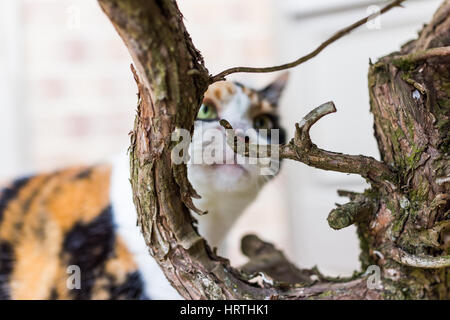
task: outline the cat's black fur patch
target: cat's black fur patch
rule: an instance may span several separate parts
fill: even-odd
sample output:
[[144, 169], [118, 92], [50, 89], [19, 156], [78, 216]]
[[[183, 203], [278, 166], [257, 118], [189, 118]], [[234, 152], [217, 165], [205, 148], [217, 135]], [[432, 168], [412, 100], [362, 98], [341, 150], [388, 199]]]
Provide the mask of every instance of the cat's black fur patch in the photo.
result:
[[110, 299], [114, 300], [121, 299], [125, 299], [130, 300], [128, 299], [139, 300], [147, 300], [148, 298], [143, 291], [143, 281], [140, 272], [136, 271], [128, 274], [126, 280], [118, 286], [111, 286], [109, 290], [111, 295]]
[[[273, 129], [278, 129], [279, 131], [279, 139], [278, 144], [282, 144], [286, 143], [286, 132], [280, 125], [279, 116], [277, 115], [272, 115], [268, 114], [267, 116], [269, 116], [271, 120], [273, 125]], [[262, 99], [265, 98], [265, 91], [271, 90], [270, 89], [270, 84], [269, 86], [261, 90], [255, 90], [255, 94], [256, 92]], [[246, 88], [243, 84], [236, 81], [233, 81], [234, 84], [242, 88]], [[271, 102], [275, 108], [278, 104], [278, 101], [271, 101]], [[271, 133], [269, 129], [268, 133], [268, 137], [270, 141], [271, 139]]]
[[270, 117], [272, 124], [272, 130], [274, 129], [278, 130], [278, 136], [279, 134], [278, 141], [272, 141], [272, 134], [271, 130], [268, 130], [267, 135], [268, 138], [271, 143], [284, 144], [286, 141], [286, 135], [285, 131], [280, 125], [279, 116], [272, 115], [268, 115], [266, 116]]
[[49, 299], [52, 300], [57, 300], [59, 296], [58, 292], [57, 292], [56, 288], [52, 288], [52, 290], [51, 290]]
[[1, 191], [0, 196], [0, 223], [2, 220], [4, 212], [8, 205], [10, 201], [17, 197], [18, 194], [21, 188], [25, 185], [26, 185], [30, 178], [29, 177], [25, 177], [15, 181], [11, 186], [6, 187]]
[[81, 289], [72, 289], [73, 298], [83, 300], [90, 299], [92, 288], [96, 280], [104, 271], [104, 265], [108, 258], [113, 254], [115, 237], [113, 226], [111, 206], [107, 206], [98, 217], [88, 224], [78, 223], [66, 236], [63, 243], [62, 255], [69, 255], [68, 265], [78, 265], [81, 271]]
[[5, 300], [10, 299], [9, 284], [9, 280], [11, 273], [13, 269], [13, 264], [14, 254], [12, 246], [8, 243], [4, 241], [0, 241], [0, 300]]
[[93, 168], [91, 167], [77, 174], [73, 179], [74, 180], [81, 180], [87, 178], [89, 178], [93, 170]]
[[64, 241], [62, 255], [69, 255], [68, 265], [78, 265], [81, 272], [81, 288], [72, 290], [73, 299], [84, 300], [91, 299], [93, 286], [96, 280], [102, 277], [106, 277], [112, 283], [107, 288], [110, 295], [108, 299], [147, 299], [143, 291], [144, 285], [140, 273], [136, 271], [128, 274], [126, 280], [119, 285], [113, 285], [114, 281], [105, 271], [105, 262], [114, 255], [114, 244], [116, 240], [113, 219], [112, 208], [108, 205], [98, 217], [91, 222], [87, 224], [78, 223], [67, 235]]

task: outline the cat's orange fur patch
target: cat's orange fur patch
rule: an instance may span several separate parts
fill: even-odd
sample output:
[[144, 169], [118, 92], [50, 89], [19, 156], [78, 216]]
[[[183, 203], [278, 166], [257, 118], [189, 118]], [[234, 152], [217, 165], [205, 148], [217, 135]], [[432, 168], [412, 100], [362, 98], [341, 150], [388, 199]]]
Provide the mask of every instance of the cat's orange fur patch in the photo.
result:
[[223, 110], [224, 104], [228, 102], [236, 91], [235, 85], [231, 82], [225, 81], [220, 81], [214, 83], [210, 85], [205, 93], [204, 97], [204, 101], [209, 101], [213, 103], [216, 107], [219, 112]]
[[24, 187], [19, 192], [16, 198], [9, 202], [7, 207], [4, 209], [2, 222], [0, 225], [0, 238], [14, 244], [20, 241], [21, 235], [17, 232], [16, 227], [18, 225], [22, 222], [24, 214], [28, 211], [28, 207], [33, 198], [38, 197], [38, 194], [47, 180], [48, 175], [41, 175], [30, 179]]
[[[218, 112], [223, 111], [224, 106], [231, 98], [235, 94], [236, 90], [236, 86], [234, 83], [226, 81], [220, 81], [214, 83], [210, 85], [204, 96], [204, 101], [213, 103], [216, 107]], [[257, 92], [249, 88], [242, 86], [242, 90], [249, 98], [251, 103], [250, 107], [248, 111], [248, 115], [252, 118], [260, 114], [277, 114], [276, 106], [271, 105], [266, 99], [261, 99]]]
[[73, 227], [76, 222], [80, 222], [87, 223], [97, 216], [105, 207], [109, 205], [109, 191], [111, 168], [107, 165], [97, 166], [91, 170], [87, 178], [73, 180], [77, 175], [83, 172], [87, 168], [73, 169], [65, 173], [63, 177], [64, 181], [60, 181], [57, 188], [53, 188], [53, 194], [48, 199], [46, 207], [46, 211], [50, 214], [52, 219], [57, 223], [64, 232]]
[[[65, 267], [61, 264], [59, 255], [65, 234], [78, 222], [87, 223], [97, 217], [109, 203], [109, 186], [111, 169], [109, 165], [101, 165], [90, 169], [86, 167], [71, 168], [52, 174], [48, 174], [35, 177], [21, 191], [17, 199], [11, 202], [5, 212], [5, 216], [1, 227], [1, 237], [15, 244], [15, 266], [11, 275], [10, 287], [12, 299], [48, 299], [53, 287], [63, 298], [67, 297], [64, 288], [68, 276], [65, 272]], [[20, 232], [16, 229], [18, 223], [22, 225]], [[81, 176], [87, 169], [89, 174]], [[29, 208], [24, 212], [24, 204]]]

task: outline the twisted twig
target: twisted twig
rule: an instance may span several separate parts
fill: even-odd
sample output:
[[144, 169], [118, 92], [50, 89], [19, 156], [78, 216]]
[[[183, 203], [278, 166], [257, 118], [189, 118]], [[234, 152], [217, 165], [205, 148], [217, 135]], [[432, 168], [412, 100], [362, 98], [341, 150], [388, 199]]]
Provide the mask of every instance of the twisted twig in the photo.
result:
[[[373, 15], [369, 15], [345, 28], [340, 30], [314, 50], [308, 54], [292, 62], [276, 66], [270, 67], [264, 67], [260, 68], [252, 67], [235, 67], [227, 69], [212, 77], [211, 78], [211, 83], [225, 79], [225, 77], [233, 73], [243, 72], [252, 73], [262, 73], [273, 72], [287, 69], [295, 67], [315, 57], [328, 46], [352, 31], [357, 28], [366, 23], [369, 19], [373, 18]], [[380, 10], [379, 14], [382, 14], [386, 12], [395, 7], [400, 6], [402, 2], [407, 0], [396, 0], [386, 6]]]
[[251, 156], [262, 157], [251, 151], [261, 148], [267, 148], [267, 152], [264, 157], [274, 157], [274, 149], [278, 154], [280, 159], [289, 159], [299, 161], [316, 168], [346, 173], [351, 173], [358, 174], [374, 183], [383, 185], [390, 190], [395, 189], [396, 178], [387, 165], [370, 157], [359, 155], [349, 155], [322, 150], [312, 143], [309, 133], [312, 126], [322, 117], [330, 113], [337, 112], [333, 102], [327, 102], [316, 108], [306, 115], [296, 126], [295, 137], [289, 143], [281, 145], [272, 145], [270, 149], [264, 146], [240, 142], [246, 146], [243, 148], [234, 143], [236, 136], [231, 125], [225, 120], [221, 120], [220, 123], [226, 129], [227, 137], [227, 142], [237, 154], [247, 157]]
[[414, 255], [410, 254], [399, 248], [395, 247], [390, 250], [390, 257], [397, 262], [404, 265], [412, 267], [425, 268], [431, 268], [429, 269], [438, 268], [443, 268], [450, 267], [450, 255], [444, 256], [432, 257], [434, 256], [422, 256]]

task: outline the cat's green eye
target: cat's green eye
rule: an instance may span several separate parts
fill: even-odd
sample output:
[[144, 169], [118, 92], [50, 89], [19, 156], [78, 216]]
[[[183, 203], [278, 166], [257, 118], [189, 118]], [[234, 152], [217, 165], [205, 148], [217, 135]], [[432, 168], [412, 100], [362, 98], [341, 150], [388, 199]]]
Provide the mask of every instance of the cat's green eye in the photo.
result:
[[197, 120], [202, 120], [207, 121], [218, 120], [218, 113], [216, 108], [212, 103], [206, 102], [201, 105], [201, 106], [197, 115]]
[[273, 127], [273, 123], [271, 117], [267, 115], [257, 115], [253, 120], [253, 127], [258, 130], [261, 129], [272, 129]]

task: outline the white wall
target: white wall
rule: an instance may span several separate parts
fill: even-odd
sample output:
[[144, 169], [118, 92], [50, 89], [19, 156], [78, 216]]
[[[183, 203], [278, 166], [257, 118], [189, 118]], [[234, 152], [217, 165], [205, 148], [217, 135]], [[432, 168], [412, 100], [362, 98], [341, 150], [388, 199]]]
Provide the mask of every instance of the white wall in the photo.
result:
[[[22, 116], [25, 110], [17, 108], [13, 108], [10, 106], [18, 106], [26, 90], [26, 87], [20, 85], [22, 64], [21, 45], [21, 30], [18, 17], [19, 13], [18, 1], [14, 0], [2, 0], [0, 3], [0, 147], [0, 181], [6, 177], [11, 177], [19, 173], [26, 164], [26, 158], [22, 142], [27, 129], [25, 125], [26, 121]], [[19, 121], [20, 116], [23, 121]]]

